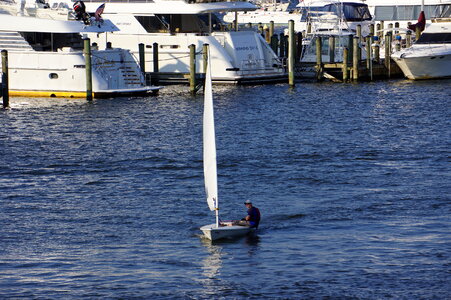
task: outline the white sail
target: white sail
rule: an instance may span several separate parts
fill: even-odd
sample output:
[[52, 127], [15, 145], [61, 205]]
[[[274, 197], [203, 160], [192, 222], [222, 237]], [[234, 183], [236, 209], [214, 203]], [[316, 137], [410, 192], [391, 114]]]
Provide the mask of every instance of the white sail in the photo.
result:
[[212, 91], [211, 74], [210, 59], [208, 59], [207, 69], [205, 82], [204, 103], [203, 126], [203, 150], [204, 172], [206, 194], [209, 207], [212, 211], [218, 208], [217, 174], [216, 150], [214, 121], [213, 102]]

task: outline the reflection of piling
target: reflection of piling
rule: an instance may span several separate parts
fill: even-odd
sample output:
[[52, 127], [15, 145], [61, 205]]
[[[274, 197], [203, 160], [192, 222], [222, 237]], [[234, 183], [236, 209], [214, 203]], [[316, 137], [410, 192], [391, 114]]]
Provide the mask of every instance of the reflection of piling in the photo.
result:
[[294, 25], [294, 21], [290, 20], [288, 25], [289, 31], [289, 35], [288, 56], [288, 74], [289, 84], [292, 88], [295, 84], [294, 83], [294, 68], [296, 52], [295, 47], [295, 42]]
[[84, 53], [85, 59], [86, 79], [86, 99], [89, 101], [93, 99], [92, 86], [92, 72], [91, 57], [91, 53], [90, 40], [91, 39], [88, 38], [84, 39]]
[[190, 44], [192, 45], [189, 45], [190, 55], [190, 75], [189, 79], [190, 85], [190, 93], [193, 95], [197, 94], [196, 93], [196, 80], [195, 76], [196, 68], [196, 57], [195, 50], [196, 52], [196, 47], [194, 44]]
[[3, 108], [8, 108], [9, 106], [9, 92], [8, 65], [8, 54], [7, 50], [3, 50], [1, 51], [2, 69], [2, 90]]

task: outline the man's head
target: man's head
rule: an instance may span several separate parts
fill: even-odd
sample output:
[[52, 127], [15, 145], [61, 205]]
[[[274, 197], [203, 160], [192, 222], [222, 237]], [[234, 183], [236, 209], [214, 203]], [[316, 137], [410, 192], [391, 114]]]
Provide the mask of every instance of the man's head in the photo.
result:
[[244, 202], [245, 206], [249, 208], [250, 207], [252, 207], [252, 203], [251, 200], [247, 200]]

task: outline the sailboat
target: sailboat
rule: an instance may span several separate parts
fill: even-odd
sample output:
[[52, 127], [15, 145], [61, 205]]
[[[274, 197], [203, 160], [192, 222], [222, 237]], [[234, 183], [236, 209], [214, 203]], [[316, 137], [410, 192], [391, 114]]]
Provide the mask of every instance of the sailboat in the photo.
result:
[[205, 237], [213, 241], [219, 239], [243, 236], [257, 229], [246, 226], [234, 225], [233, 221], [227, 222], [219, 222], [219, 215], [218, 197], [217, 174], [216, 150], [215, 135], [213, 101], [212, 89], [210, 55], [209, 53], [205, 82], [204, 103], [203, 126], [203, 157], [204, 173], [205, 187], [208, 205], [211, 211], [215, 211], [216, 219], [215, 223], [203, 226], [199, 229], [204, 233]]

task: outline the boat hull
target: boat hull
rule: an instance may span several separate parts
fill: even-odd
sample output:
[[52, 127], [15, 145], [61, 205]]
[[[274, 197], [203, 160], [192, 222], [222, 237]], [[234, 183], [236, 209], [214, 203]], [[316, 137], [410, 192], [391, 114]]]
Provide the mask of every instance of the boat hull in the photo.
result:
[[223, 239], [227, 239], [241, 237], [253, 232], [255, 232], [256, 228], [252, 228], [247, 226], [239, 226], [235, 225], [229, 226], [223, 226], [217, 227], [216, 224], [209, 224], [211, 225], [206, 225], [200, 228], [200, 229], [204, 234], [205, 237], [213, 241]]
[[419, 57], [408, 57], [404, 58], [402, 57], [394, 59], [407, 78], [413, 80], [431, 79], [438, 78], [446, 78], [451, 77], [451, 53], [446, 55], [435, 55]]

